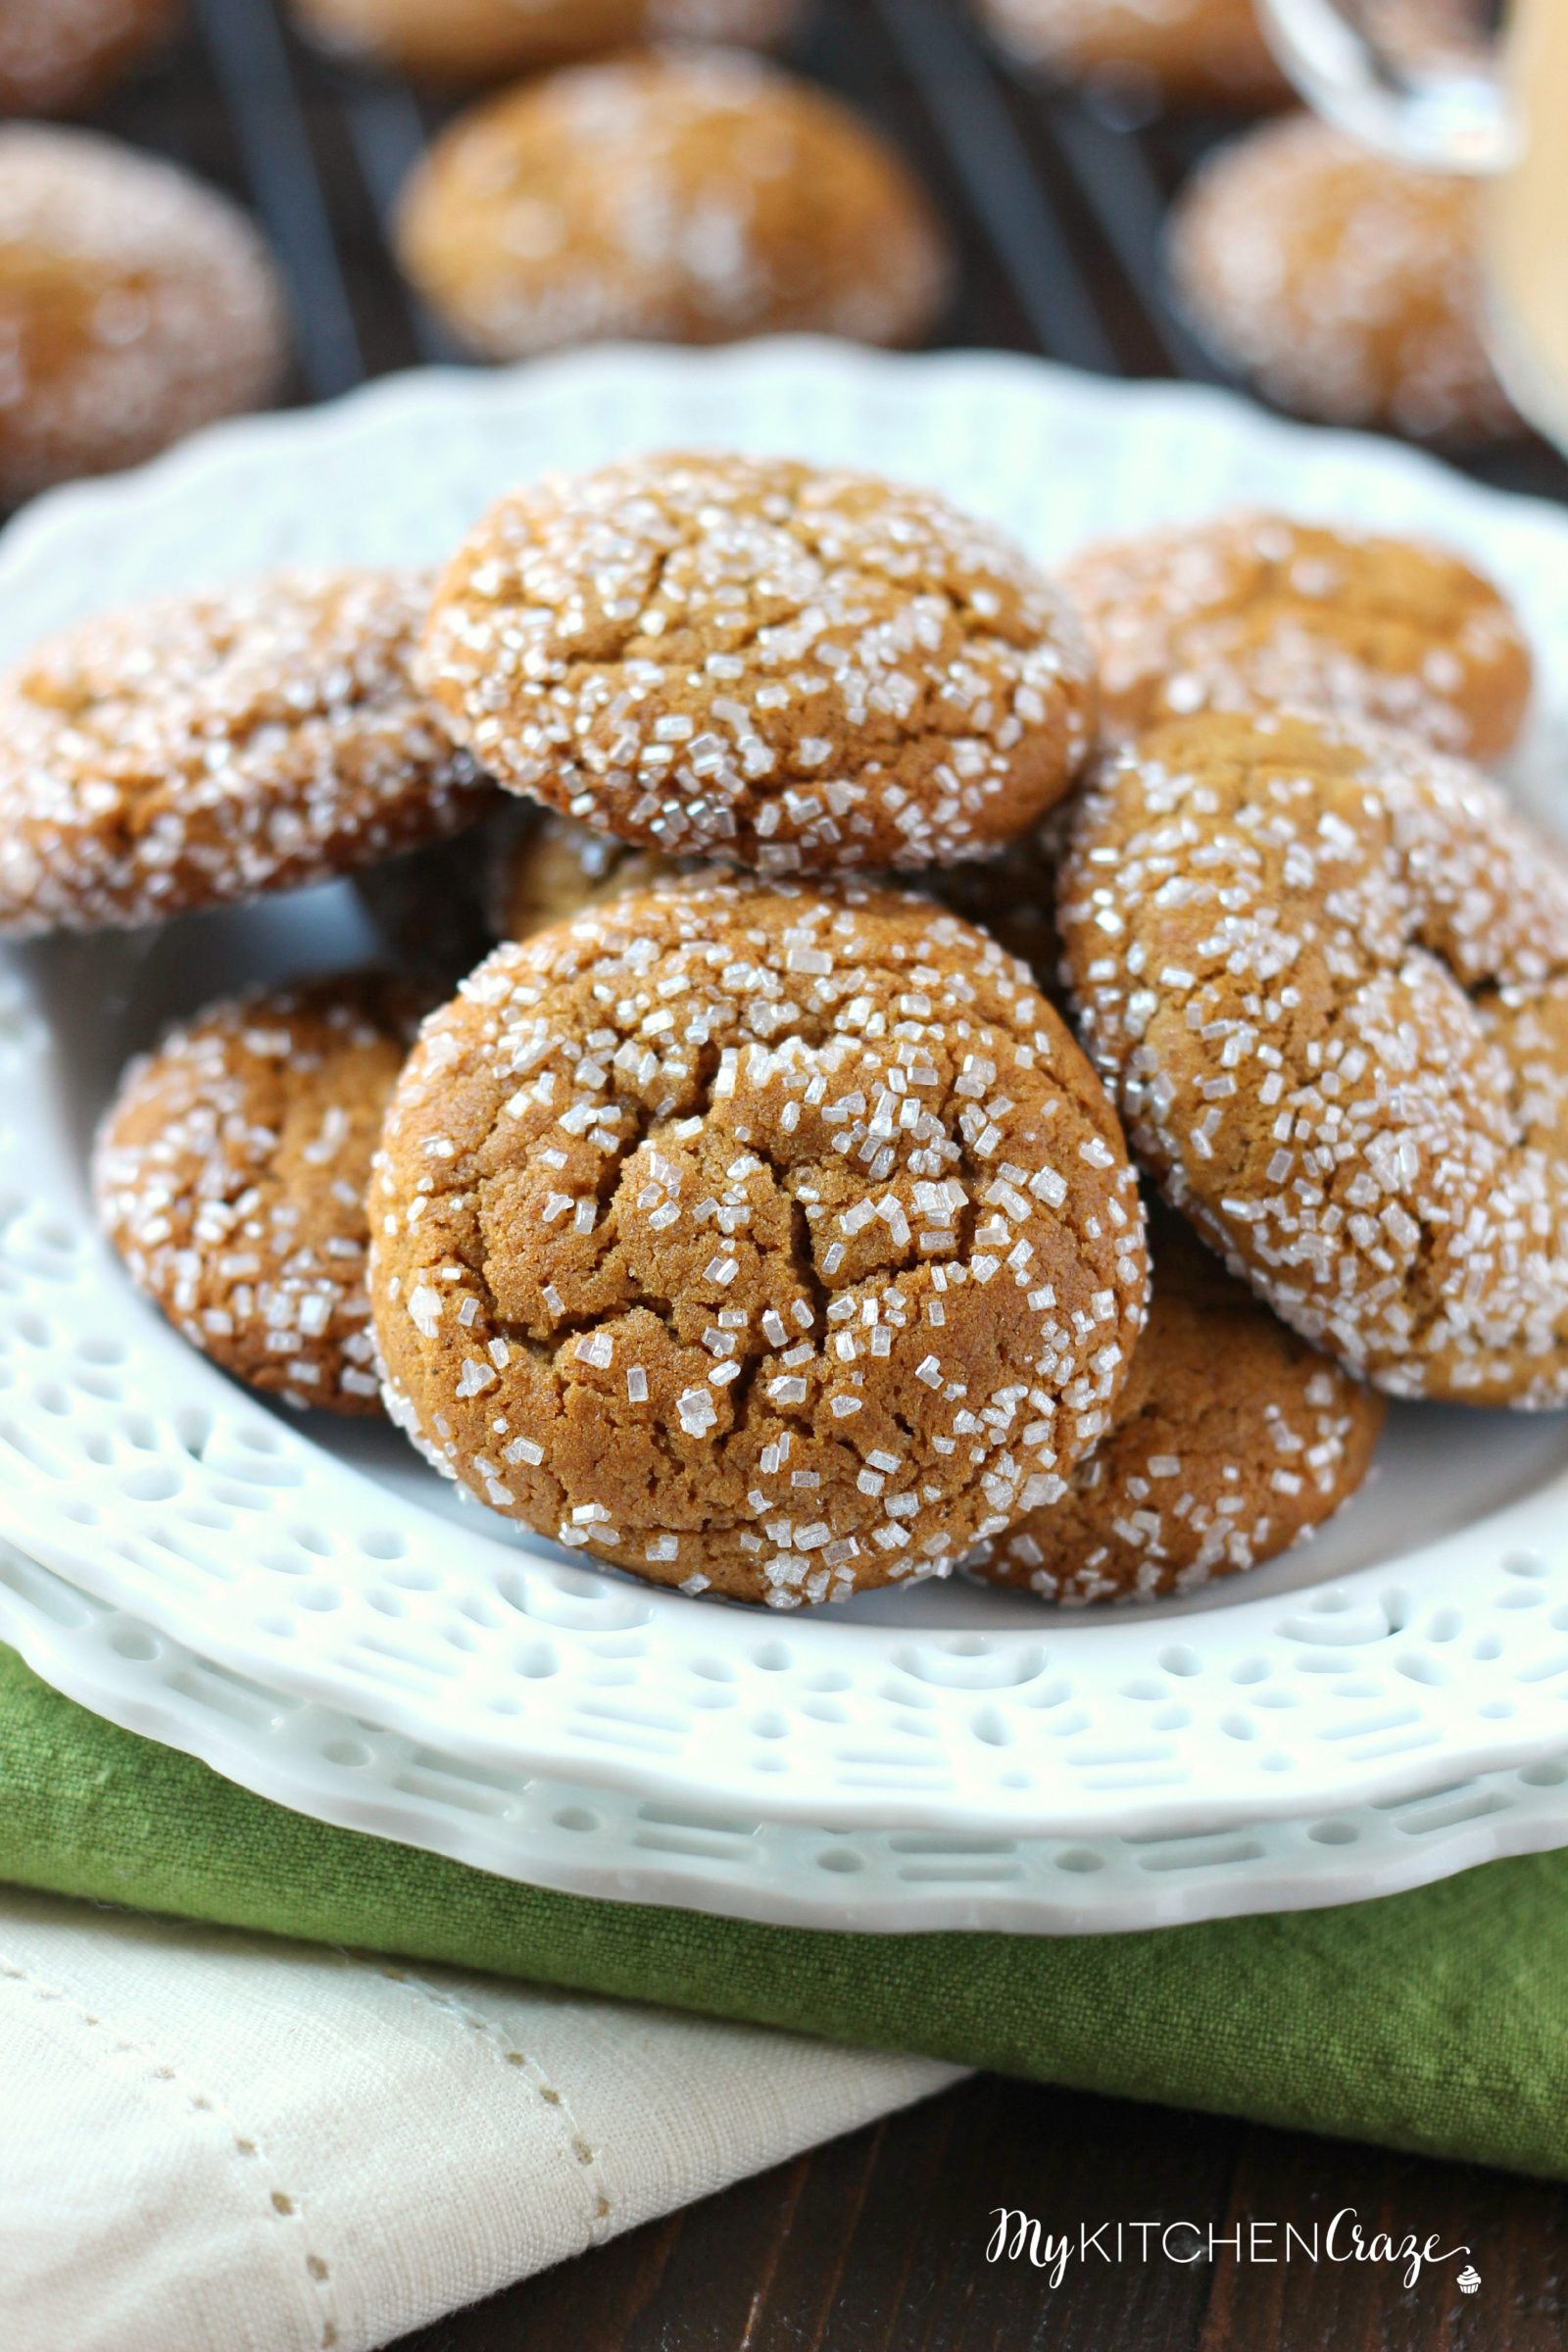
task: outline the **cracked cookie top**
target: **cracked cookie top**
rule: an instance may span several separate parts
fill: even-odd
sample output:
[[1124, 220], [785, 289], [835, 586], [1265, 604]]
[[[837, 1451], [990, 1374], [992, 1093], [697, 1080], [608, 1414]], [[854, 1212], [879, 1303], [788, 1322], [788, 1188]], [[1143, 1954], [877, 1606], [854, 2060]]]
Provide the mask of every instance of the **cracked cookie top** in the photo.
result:
[[666, 855], [727, 858], [773, 872], [946, 864], [1008, 842], [1070, 789], [1087, 750], [1096, 714], [1092, 665], [1080, 626], [1060, 594], [1004, 537], [926, 491], [781, 460], [665, 456], [627, 461], [582, 476], [549, 478], [500, 501], [454, 558], [439, 585], [418, 667], [458, 736], [502, 784]]
[[1020, 964], [973, 927], [919, 898], [848, 886], [832, 893], [697, 878], [605, 904], [492, 956], [425, 1028], [391, 1102], [371, 1196], [373, 1310], [393, 1413], [436, 1465], [504, 1514], [656, 1581], [784, 1606], [947, 1570], [974, 1544], [1061, 1494], [1073, 1464], [1102, 1433], [1142, 1321], [1147, 1273], [1142, 1207], [1113, 1116], [1085, 1059]]
[[1152, 1270], [1148, 1321], [1103, 1440], [1073, 1470], [1066, 1494], [1056, 1505], [1029, 1513], [965, 1565], [983, 1581], [1028, 1589], [1061, 1601], [1141, 1600], [1191, 1591], [1277, 1556], [1331, 1517], [1366, 1477], [1386, 1410], [1383, 1399], [1286, 1326], [1195, 1239], [1184, 1221], [1167, 1212], [1151, 1216]]
[[1099, 659], [1104, 731], [1120, 739], [1201, 709], [1311, 709], [1405, 728], [1439, 747], [1485, 761], [1499, 758], [1515, 741], [1528, 704], [1533, 664], [1521, 624], [1498, 589], [1457, 557], [1426, 543], [1300, 522], [1267, 513], [1239, 513], [1092, 547], [1063, 568], [1062, 581], [1084, 619]]
[[174, 599], [89, 620], [38, 647], [0, 679], [0, 935], [131, 925], [326, 878], [453, 830], [478, 812], [482, 787], [466, 755], [455, 749], [408, 670], [424, 586], [416, 573], [348, 570], [283, 572], [205, 595]]
[[1530, 1406], [1568, 1403], [1568, 867], [1481, 772], [1403, 736], [1323, 720], [1207, 713], [1154, 730], [1106, 768], [1077, 808], [1058, 909], [1069, 982], [1087, 1041], [1116, 1091], [1130, 1137], [1169, 1197], [1289, 1323], [1392, 1394]]
[[416, 1023], [414, 998], [401, 984], [376, 975], [336, 978], [214, 1005], [129, 1065], [99, 1131], [92, 1183], [99, 1220], [135, 1282], [192, 1344], [237, 1377], [291, 1403], [359, 1415], [381, 1410], [366, 1284], [366, 1191], [385, 1105]]

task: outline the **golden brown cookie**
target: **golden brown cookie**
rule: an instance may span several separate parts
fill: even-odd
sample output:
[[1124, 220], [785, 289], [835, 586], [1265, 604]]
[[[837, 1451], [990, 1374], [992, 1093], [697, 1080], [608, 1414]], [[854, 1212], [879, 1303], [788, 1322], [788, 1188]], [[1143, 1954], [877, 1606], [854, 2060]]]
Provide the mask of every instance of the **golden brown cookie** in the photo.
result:
[[53, 482], [137, 464], [201, 424], [263, 402], [276, 385], [287, 357], [286, 316], [276, 272], [252, 224], [227, 199], [173, 166], [88, 131], [11, 122], [0, 127], [0, 502], [11, 505]]
[[1071, 788], [1096, 721], [1092, 666], [1079, 623], [1064, 600], [1004, 537], [926, 491], [784, 461], [726, 456], [664, 456], [623, 462], [578, 477], [550, 477], [498, 503], [452, 561], [438, 588], [418, 671], [458, 737], [501, 783], [664, 855], [728, 858], [772, 872], [951, 863], [1016, 836]]
[[983, 1581], [1027, 1589], [1058, 1601], [1141, 1600], [1191, 1590], [1272, 1559], [1332, 1516], [1365, 1479], [1385, 1415], [1384, 1400], [1289, 1329], [1168, 1213], [1151, 1219], [1152, 1270], [1148, 1321], [1103, 1440], [1074, 1470], [1062, 1500], [1028, 1514], [964, 1565]]
[[422, 160], [399, 203], [395, 236], [400, 263], [416, 289], [463, 343], [488, 358], [516, 359], [561, 345], [611, 337], [707, 344], [770, 332], [823, 332], [885, 345], [915, 342], [928, 330], [944, 300], [950, 272], [942, 231], [920, 188], [880, 136], [830, 96], [743, 52], [667, 48], [573, 69], [524, 84], [460, 117]]
[[695, 870], [695, 861], [668, 859], [594, 830], [570, 817], [529, 806], [519, 810], [517, 822], [507, 827], [497, 843], [490, 897], [491, 929], [498, 940], [522, 940], [588, 907], [677, 879]]
[[784, 39], [801, 14], [801, 0], [291, 0], [300, 26], [323, 45], [360, 62], [386, 65], [413, 75], [443, 80], [496, 79], [644, 40], [676, 39], [768, 45]]
[[8, 114], [40, 115], [70, 112], [92, 103], [167, 38], [181, 14], [180, 0], [4, 0], [0, 8], [0, 110]]
[[0, 679], [0, 936], [129, 925], [322, 879], [466, 823], [483, 800], [470, 760], [452, 747], [429, 705], [409, 680], [408, 662], [428, 592], [421, 574], [341, 571], [272, 573], [239, 587], [147, 606], [89, 621], [48, 642]]
[[1516, 614], [1495, 586], [1456, 556], [1425, 543], [1305, 523], [1273, 514], [1239, 513], [1090, 548], [1059, 574], [1088, 628], [1099, 661], [1103, 731], [1127, 739], [1152, 724], [1203, 709], [1308, 709], [1408, 728], [1439, 748], [1489, 761], [1506, 753], [1518, 734], [1529, 701], [1533, 668], [1529, 648]]
[[1087, 1042], [1116, 1091], [1131, 1139], [1168, 1196], [1291, 1325], [1394, 1395], [1534, 1406], [1568, 1403], [1568, 867], [1480, 771], [1406, 737], [1325, 720], [1206, 713], [1154, 730], [1113, 762], [1079, 801], [1058, 907], [1069, 977]]
[[849, 887], [833, 893], [697, 879], [613, 901], [496, 953], [427, 1025], [393, 1098], [372, 1191], [372, 1298], [391, 1409], [435, 1464], [501, 1512], [653, 1580], [785, 1606], [947, 1569], [973, 1544], [1059, 1493], [1073, 1464], [1102, 1432], [1142, 1321], [1147, 1270], [1141, 1205], [1113, 1117], [1083, 1056], [1018, 963], [973, 928], [916, 897]]
[[189, 1342], [236, 1377], [296, 1406], [367, 1415], [381, 1410], [366, 1282], [368, 1180], [385, 1106], [415, 1029], [414, 1003], [396, 983], [358, 975], [217, 1005], [175, 1031], [128, 1068], [100, 1128], [92, 1183], [100, 1222], [135, 1281]]
[[1022, 64], [1137, 102], [1154, 99], [1175, 107], [1212, 104], [1241, 107], [1276, 105], [1290, 95], [1290, 85], [1265, 41], [1251, 0], [976, 0], [981, 15], [1000, 43]]
[[1220, 359], [1283, 408], [1341, 424], [1381, 425], [1411, 436], [1460, 443], [1509, 436], [1521, 428], [1485, 351], [1479, 234], [1481, 183], [1406, 168], [1366, 150], [1312, 116], [1297, 115], [1250, 131], [1202, 166], [1173, 214], [1168, 255], [1176, 292], [1196, 331]]

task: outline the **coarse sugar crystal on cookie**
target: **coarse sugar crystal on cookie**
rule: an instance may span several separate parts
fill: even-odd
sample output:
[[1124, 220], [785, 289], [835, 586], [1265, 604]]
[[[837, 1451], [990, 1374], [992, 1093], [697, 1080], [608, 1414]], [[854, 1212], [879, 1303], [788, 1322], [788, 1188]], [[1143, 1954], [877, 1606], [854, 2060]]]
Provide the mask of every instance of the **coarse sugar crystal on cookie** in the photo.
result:
[[1205, 713], [1156, 729], [1106, 766], [1076, 809], [1058, 909], [1070, 984], [1086, 1041], [1116, 1093], [1131, 1140], [1169, 1197], [1290, 1324], [1391, 1394], [1540, 1407], [1568, 1402], [1568, 867], [1480, 771], [1404, 736], [1324, 719]]
[[877, 131], [831, 96], [747, 52], [669, 47], [615, 57], [528, 81], [465, 113], [443, 132], [400, 194], [394, 235], [400, 265], [431, 309], [468, 349], [502, 360], [610, 336], [706, 344], [769, 333], [817, 332], [884, 345], [914, 344], [929, 330], [946, 298], [952, 271], [943, 229], [918, 182]]
[[364, 1416], [381, 1411], [366, 1280], [368, 1181], [385, 1105], [416, 1025], [416, 1002], [399, 983], [361, 974], [218, 1004], [187, 1022], [128, 1067], [99, 1131], [92, 1169], [98, 1218], [133, 1279], [191, 1344], [246, 1383], [294, 1404]]
[[1167, 1211], [1151, 1219], [1152, 1265], [1149, 1317], [1104, 1439], [1074, 1468], [1060, 1502], [1027, 1514], [964, 1565], [982, 1581], [1022, 1588], [1059, 1601], [1141, 1600], [1189, 1592], [1275, 1557], [1330, 1518], [1366, 1478], [1386, 1410], [1383, 1399], [1286, 1326], [1195, 1239], [1183, 1221]]
[[1483, 192], [1478, 181], [1409, 167], [1373, 152], [1311, 115], [1295, 115], [1250, 130], [1211, 155], [1183, 191], [1171, 216], [1169, 260], [1176, 292], [1195, 329], [1213, 353], [1281, 406], [1323, 421], [1389, 428], [1418, 438], [1462, 444], [1517, 435], [1520, 421], [1497, 379], [1487, 349], [1480, 232]]
[[1409, 729], [1439, 747], [1485, 761], [1499, 758], [1516, 740], [1529, 701], [1533, 663], [1523, 628], [1502, 593], [1459, 557], [1426, 542], [1302, 522], [1277, 514], [1243, 512], [1090, 547], [1059, 574], [1086, 624], [1100, 663], [1103, 732], [1119, 739], [1201, 709], [1311, 709]]
[[657, 1582], [784, 1606], [947, 1570], [975, 1544], [1061, 1493], [1074, 1461], [1102, 1434], [1142, 1322], [1147, 1273], [1142, 1207], [1114, 1119], [1088, 1063], [1019, 963], [967, 924], [916, 897], [849, 885], [832, 892], [699, 879], [613, 901], [494, 954], [424, 1030], [391, 1102], [371, 1198], [373, 1309], [392, 1411], [435, 1464], [500, 1512]]
[[438, 587], [418, 672], [459, 737], [500, 783], [665, 855], [730, 858], [771, 872], [947, 864], [1015, 837], [1071, 788], [1090, 744], [1097, 710], [1092, 666], [1079, 622], [1059, 594], [1005, 538], [930, 493], [856, 472], [735, 455], [627, 460], [580, 477], [551, 477], [500, 501], [450, 564]]
[[0, 678], [0, 936], [126, 926], [327, 878], [456, 829], [483, 806], [482, 782], [409, 676], [409, 660], [428, 590], [418, 574], [353, 570], [273, 573], [233, 588], [142, 606], [84, 622], [40, 646]]

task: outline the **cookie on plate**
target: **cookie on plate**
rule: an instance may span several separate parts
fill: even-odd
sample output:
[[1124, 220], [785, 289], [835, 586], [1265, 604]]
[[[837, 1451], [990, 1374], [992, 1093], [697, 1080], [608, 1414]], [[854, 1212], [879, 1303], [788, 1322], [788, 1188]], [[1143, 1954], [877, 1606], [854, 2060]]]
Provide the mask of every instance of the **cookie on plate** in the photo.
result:
[[1088, 1044], [1116, 1092], [1131, 1140], [1171, 1200], [1294, 1328], [1391, 1394], [1530, 1407], [1568, 1403], [1568, 866], [1480, 771], [1404, 736], [1334, 721], [1207, 712], [1154, 730], [1110, 764], [1078, 804], [1057, 909], [1072, 993]]
[[500, 1512], [655, 1581], [785, 1606], [946, 1570], [976, 1544], [1060, 1493], [1074, 1463], [1102, 1434], [1142, 1322], [1147, 1275], [1142, 1207], [1113, 1116], [1086, 1060], [1018, 963], [972, 927], [917, 897], [849, 887], [830, 893], [700, 878], [611, 902], [495, 953], [424, 1030], [393, 1097], [371, 1195], [373, 1309], [392, 1411], [432, 1461]]
[[1167, 1212], [1151, 1219], [1152, 1269], [1148, 1321], [1103, 1440], [1074, 1470], [1060, 1501], [1028, 1514], [964, 1565], [983, 1581], [1027, 1589], [1060, 1601], [1139, 1600], [1191, 1591], [1279, 1555], [1332, 1516], [1366, 1478], [1386, 1411], [1384, 1399], [1288, 1328], [1194, 1238], [1183, 1221]]
[[948, 864], [1014, 838], [1071, 788], [1091, 743], [1097, 709], [1092, 666], [1081, 627], [1063, 597], [1003, 536], [927, 492], [850, 471], [739, 456], [662, 456], [626, 461], [578, 477], [549, 477], [499, 502], [453, 559], [439, 584], [418, 669], [456, 735], [502, 784], [664, 855], [730, 858], [773, 872]]
[[583, 66], [525, 83], [461, 116], [422, 160], [400, 200], [394, 237], [401, 266], [423, 299], [465, 345], [487, 358], [518, 359], [558, 346], [611, 337], [705, 344], [768, 333], [815, 332], [897, 346], [921, 339], [944, 303], [950, 269], [943, 232], [919, 186], [881, 136], [833, 98], [745, 52], [667, 48]]
[[471, 761], [452, 746], [431, 708], [411, 682], [407, 668], [428, 589], [416, 573], [277, 572], [230, 589], [150, 605], [86, 622], [39, 647], [0, 680], [0, 936], [130, 925], [325, 878], [457, 828], [483, 804]]
[[1264, 39], [1251, 0], [976, 0], [981, 14], [1001, 45], [1022, 64], [1134, 102], [1152, 100], [1174, 106], [1272, 106], [1287, 98], [1291, 87]]
[[800, 0], [291, 0], [300, 26], [324, 46], [362, 63], [384, 65], [418, 77], [446, 80], [496, 79], [640, 41], [675, 39], [770, 45], [786, 37], [801, 14]]
[[1177, 294], [1196, 331], [1221, 360], [1277, 403], [1309, 417], [1348, 425], [1380, 425], [1419, 438], [1463, 444], [1512, 435], [1521, 428], [1484, 346], [1479, 226], [1483, 194], [1479, 181], [1407, 168], [1363, 148], [1311, 115], [1296, 115], [1250, 131], [1206, 162], [1180, 198], [1172, 221], [1168, 255]]
[[0, 128], [0, 503], [14, 504], [52, 483], [138, 464], [198, 426], [265, 401], [287, 362], [288, 332], [279, 280], [266, 249], [250, 222], [227, 199], [176, 167], [83, 129], [12, 122]]
[[48, 115], [87, 107], [167, 38], [180, 16], [180, 0], [6, 0], [0, 11], [0, 110], [8, 114]]
[[1486, 761], [1501, 757], [1517, 738], [1530, 697], [1533, 662], [1520, 621], [1499, 590], [1459, 557], [1427, 543], [1307, 523], [1271, 513], [1238, 513], [1091, 547], [1059, 574], [1084, 619], [1099, 661], [1103, 731], [1120, 739], [1201, 709], [1308, 709], [1408, 728], [1439, 748]]
[[368, 1181], [387, 1101], [416, 1025], [413, 1000], [394, 982], [360, 975], [227, 1003], [209, 1008], [130, 1065], [99, 1130], [92, 1183], [100, 1222], [133, 1279], [190, 1343], [242, 1381], [294, 1404], [358, 1415], [381, 1411], [366, 1280]]

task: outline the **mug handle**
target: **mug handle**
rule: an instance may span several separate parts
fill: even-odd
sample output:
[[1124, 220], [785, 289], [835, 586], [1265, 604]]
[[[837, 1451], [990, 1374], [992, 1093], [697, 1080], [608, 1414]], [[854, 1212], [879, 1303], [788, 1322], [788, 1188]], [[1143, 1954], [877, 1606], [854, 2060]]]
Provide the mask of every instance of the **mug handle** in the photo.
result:
[[1415, 167], [1472, 175], [1492, 174], [1508, 169], [1518, 158], [1522, 141], [1497, 61], [1459, 55], [1404, 55], [1354, 19], [1365, 12], [1334, 0], [1255, 0], [1264, 32], [1287, 74], [1318, 112], [1362, 142]]

